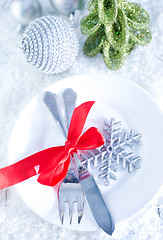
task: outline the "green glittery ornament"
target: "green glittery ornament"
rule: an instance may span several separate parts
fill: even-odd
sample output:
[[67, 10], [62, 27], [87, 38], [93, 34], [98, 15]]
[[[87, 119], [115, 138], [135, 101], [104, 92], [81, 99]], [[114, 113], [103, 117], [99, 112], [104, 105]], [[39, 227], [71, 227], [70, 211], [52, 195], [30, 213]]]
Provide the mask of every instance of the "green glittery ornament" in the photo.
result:
[[147, 12], [142, 8], [140, 4], [135, 3], [131, 3], [125, 2], [123, 4], [123, 8], [126, 16], [127, 18], [128, 24], [131, 28], [136, 29], [141, 29], [147, 27], [150, 22], [150, 18]]
[[89, 11], [97, 10], [98, 4], [98, 0], [93, 0], [95, 1], [89, 0], [87, 8]]
[[116, 70], [119, 69], [125, 60], [126, 56], [124, 53], [124, 51], [118, 50], [113, 49], [111, 45], [110, 45], [108, 41], [105, 41], [104, 47], [103, 50], [103, 58], [105, 63], [108, 68], [112, 70]]
[[104, 27], [100, 27], [95, 33], [90, 35], [87, 39], [84, 46], [83, 50], [85, 55], [89, 56], [90, 57], [96, 56], [103, 48], [103, 47], [105, 40], [105, 34]]
[[117, 12], [117, 0], [99, 0], [98, 3], [98, 13], [101, 24], [102, 22], [105, 26], [106, 25], [110, 24], [109, 25], [114, 23], [115, 20], [116, 22]]
[[81, 20], [81, 31], [84, 35], [88, 35], [88, 37], [83, 48], [84, 54], [91, 57], [96, 56], [99, 52], [103, 53], [103, 58], [105, 63], [108, 68], [112, 70], [116, 70], [120, 68], [124, 62], [127, 56], [132, 50], [136, 44], [145, 46], [150, 42], [152, 38], [151, 33], [148, 27], [150, 20], [148, 13], [142, 8], [140, 4], [135, 3], [131, 3], [127, 1], [123, 0], [90, 0], [88, 4], [88, 9], [91, 13]]
[[106, 38], [114, 50], [119, 50], [126, 47], [129, 37], [128, 30], [127, 19], [123, 11], [122, 11], [119, 7], [117, 16], [116, 21], [114, 21], [112, 25], [105, 25]]
[[141, 29], [137, 31], [136, 31], [131, 32], [130, 30], [130, 35], [133, 40], [134, 42], [135, 40], [135, 43], [145, 46], [146, 45], [150, 42], [152, 38], [151, 33], [149, 29], [150, 28], [144, 28], [146, 29]]
[[95, 11], [91, 13], [82, 20], [81, 21], [81, 30], [82, 34], [87, 35], [93, 34], [94, 33], [98, 30], [101, 25], [101, 24], [99, 20], [98, 13]]

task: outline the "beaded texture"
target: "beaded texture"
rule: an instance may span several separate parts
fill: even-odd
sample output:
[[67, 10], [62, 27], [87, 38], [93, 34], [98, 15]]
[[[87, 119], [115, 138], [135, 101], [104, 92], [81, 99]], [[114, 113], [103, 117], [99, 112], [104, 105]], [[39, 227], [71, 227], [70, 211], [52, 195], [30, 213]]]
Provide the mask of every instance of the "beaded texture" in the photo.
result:
[[44, 16], [31, 22], [26, 29], [22, 42], [21, 48], [25, 56], [27, 61], [34, 66], [39, 70], [47, 74], [61, 73], [66, 70], [71, 66], [72, 66], [75, 61], [78, 54], [79, 49], [79, 45], [76, 34], [73, 28], [66, 21], [61, 18], [52, 16]]

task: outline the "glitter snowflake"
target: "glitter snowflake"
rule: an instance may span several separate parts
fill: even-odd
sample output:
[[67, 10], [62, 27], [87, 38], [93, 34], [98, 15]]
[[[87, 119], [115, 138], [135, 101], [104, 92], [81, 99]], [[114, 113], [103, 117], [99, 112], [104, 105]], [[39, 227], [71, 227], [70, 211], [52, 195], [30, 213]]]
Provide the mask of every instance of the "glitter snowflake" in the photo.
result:
[[133, 129], [129, 133], [122, 131], [121, 122], [115, 122], [115, 118], [114, 120], [113, 117], [109, 123], [104, 122], [104, 131], [103, 129], [105, 140], [105, 144], [100, 148], [87, 151], [87, 153], [81, 153], [81, 160], [84, 166], [88, 169], [92, 165], [97, 168], [99, 172], [98, 177], [104, 179], [104, 185], [109, 185], [111, 179], [117, 180], [116, 173], [118, 164], [123, 169], [127, 168], [129, 173], [133, 172], [134, 168], [136, 169], [140, 168], [139, 162], [141, 158], [133, 153], [133, 148], [137, 145], [138, 147], [141, 143], [140, 140], [141, 134], [135, 133]]

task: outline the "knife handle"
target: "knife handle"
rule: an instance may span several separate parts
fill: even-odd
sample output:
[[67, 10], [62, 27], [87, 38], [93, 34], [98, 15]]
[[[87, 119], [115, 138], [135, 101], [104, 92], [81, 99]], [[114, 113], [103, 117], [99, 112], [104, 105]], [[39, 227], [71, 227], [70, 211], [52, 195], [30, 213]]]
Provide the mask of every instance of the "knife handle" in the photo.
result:
[[107, 206], [95, 181], [93, 177], [93, 176], [90, 175], [90, 176], [80, 181], [80, 183], [84, 191], [88, 202], [93, 215], [99, 227], [103, 229], [107, 234], [112, 235], [113, 232], [115, 228], [115, 225]]

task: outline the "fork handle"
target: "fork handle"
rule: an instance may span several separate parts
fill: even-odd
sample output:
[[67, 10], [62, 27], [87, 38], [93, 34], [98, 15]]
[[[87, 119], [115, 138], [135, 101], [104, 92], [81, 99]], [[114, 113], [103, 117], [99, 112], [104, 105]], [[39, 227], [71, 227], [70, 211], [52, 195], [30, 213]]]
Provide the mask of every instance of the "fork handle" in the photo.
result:
[[67, 138], [68, 130], [69, 129], [66, 129], [59, 113], [60, 113], [57, 101], [57, 95], [53, 93], [49, 92], [45, 92], [44, 95], [43, 100], [46, 105], [56, 121], [57, 124], [59, 128], [65, 137], [66, 138]]
[[66, 116], [67, 124], [67, 128], [68, 130], [70, 125], [72, 114], [76, 106], [77, 95], [71, 88], [67, 88], [67, 90], [66, 88], [62, 94], [63, 99], [65, 108]]

